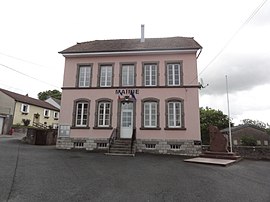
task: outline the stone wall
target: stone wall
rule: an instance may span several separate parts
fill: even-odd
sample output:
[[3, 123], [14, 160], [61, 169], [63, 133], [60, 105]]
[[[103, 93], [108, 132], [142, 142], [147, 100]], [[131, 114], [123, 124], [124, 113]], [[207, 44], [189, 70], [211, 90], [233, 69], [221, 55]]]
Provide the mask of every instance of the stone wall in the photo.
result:
[[[198, 156], [201, 152], [201, 142], [199, 141], [188, 140], [184, 141], [176, 140], [167, 140], [149, 139], [145, 140], [137, 139], [135, 144], [136, 152], [150, 153], [163, 154], [182, 155], [189, 156]], [[83, 149], [93, 151], [91, 150], [100, 151], [106, 151], [109, 145], [108, 143], [108, 139], [100, 139], [78, 138], [69, 138], [59, 137], [57, 141], [56, 148], [59, 149]]]
[[[266, 160], [270, 160], [270, 146], [233, 146], [233, 152], [234, 152], [244, 158], [251, 159]], [[206, 151], [209, 150], [209, 145], [202, 145], [202, 151]], [[230, 150], [230, 148], [227, 149]]]
[[170, 140], [150, 139], [147, 140], [143, 139], [137, 139], [136, 142], [137, 152], [149, 153], [168, 154], [177, 155], [194, 156], [198, 156], [201, 152], [201, 146], [200, 141], [186, 140]]
[[61, 137], [57, 139], [56, 148], [59, 149], [83, 149], [91, 151], [94, 150], [99, 150], [103, 151], [108, 149], [108, 139], [104, 138], [97, 139], [81, 138], [67, 138]]

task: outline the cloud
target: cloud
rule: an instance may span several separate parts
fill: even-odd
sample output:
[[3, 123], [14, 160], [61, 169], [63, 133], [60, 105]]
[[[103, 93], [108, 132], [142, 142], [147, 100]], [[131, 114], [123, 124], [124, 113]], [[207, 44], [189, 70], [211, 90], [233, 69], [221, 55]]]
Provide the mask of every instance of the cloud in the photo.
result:
[[223, 57], [222, 61], [214, 64], [212, 68], [203, 74], [203, 78], [205, 83], [209, 83], [209, 85], [202, 93], [211, 95], [216, 94], [222, 94], [226, 93], [226, 84], [225, 75], [229, 76], [228, 77], [228, 83], [230, 92], [233, 93], [240, 91], [249, 90], [257, 86], [266, 84], [270, 84], [270, 62], [269, 57], [258, 55], [253, 55], [252, 57], [248, 55], [226, 55], [226, 57]]

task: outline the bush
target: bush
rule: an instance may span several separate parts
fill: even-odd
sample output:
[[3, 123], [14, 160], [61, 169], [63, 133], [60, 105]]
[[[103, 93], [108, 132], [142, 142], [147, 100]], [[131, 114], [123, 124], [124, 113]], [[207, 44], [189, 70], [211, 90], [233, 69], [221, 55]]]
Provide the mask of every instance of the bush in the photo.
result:
[[30, 119], [22, 119], [22, 121], [24, 125], [24, 126], [28, 126], [30, 123]]
[[256, 146], [257, 144], [257, 142], [255, 138], [251, 136], [242, 136], [241, 139], [242, 145], [247, 146]]

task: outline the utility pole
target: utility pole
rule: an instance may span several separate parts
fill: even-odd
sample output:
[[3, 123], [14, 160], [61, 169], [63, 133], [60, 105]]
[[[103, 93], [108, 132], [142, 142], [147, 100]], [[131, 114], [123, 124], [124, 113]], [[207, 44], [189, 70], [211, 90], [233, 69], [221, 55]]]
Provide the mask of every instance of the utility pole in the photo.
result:
[[232, 141], [231, 128], [231, 124], [230, 111], [229, 100], [228, 85], [228, 80], [227, 75], [225, 75], [226, 81], [226, 85], [227, 99], [228, 114], [229, 124], [229, 137], [230, 149], [231, 154], [232, 152]]

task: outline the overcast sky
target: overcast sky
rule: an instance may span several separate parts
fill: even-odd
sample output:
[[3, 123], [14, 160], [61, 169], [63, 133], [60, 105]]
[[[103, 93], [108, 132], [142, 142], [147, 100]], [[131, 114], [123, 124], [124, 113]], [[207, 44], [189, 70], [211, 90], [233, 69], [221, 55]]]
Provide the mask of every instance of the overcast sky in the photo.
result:
[[145, 24], [145, 38], [179, 36], [192, 37], [203, 46], [203, 50], [198, 60], [199, 81], [202, 77], [205, 84], [210, 85], [200, 91], [200, 105], [222, 110], [227, 115], [226, 88], [225, 75], [228, 76], [229, 93], [231, 117], [235, 123], [239, 123], [242, 119], [249, 118], [270, 123], [270, 37], [270, 2], [266, 0], [221, 0], [217, 1], [211, 0], [169, 0], [165, 1], [153, 0], [78, 0], [74, 1], [64, 0], [48, 0], [44, 1], [28, 0], [0, 0], [0, 11], [0, 87], [22, 94], [28, 93], [30, 97], [37, 97], [38, 92], [53, 89], [61, 90], [63, 79], [64, 59], [58, 52], [79, 42], [101, 39], [140, 38], [140, 25]]

